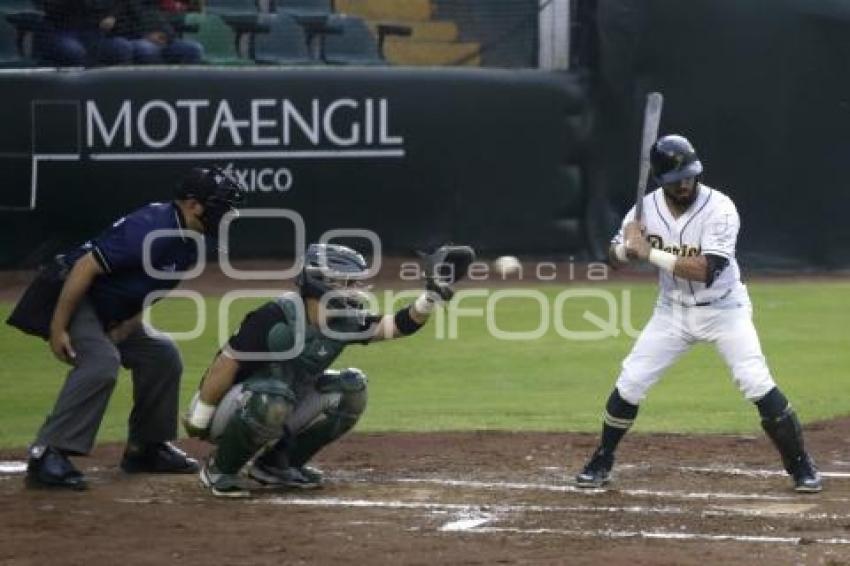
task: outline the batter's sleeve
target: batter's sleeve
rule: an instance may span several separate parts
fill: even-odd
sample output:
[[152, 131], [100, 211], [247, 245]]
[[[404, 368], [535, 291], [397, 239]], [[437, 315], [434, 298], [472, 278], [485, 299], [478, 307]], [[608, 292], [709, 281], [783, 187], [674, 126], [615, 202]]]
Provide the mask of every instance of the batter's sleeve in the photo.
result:
[[700, 246], [702, 255], [715, 255], [732, 260], [735, 256], [737, 239], [740, 227], [740, 219], [734, 204], [730, 201], [716, 209], [704, 223]]

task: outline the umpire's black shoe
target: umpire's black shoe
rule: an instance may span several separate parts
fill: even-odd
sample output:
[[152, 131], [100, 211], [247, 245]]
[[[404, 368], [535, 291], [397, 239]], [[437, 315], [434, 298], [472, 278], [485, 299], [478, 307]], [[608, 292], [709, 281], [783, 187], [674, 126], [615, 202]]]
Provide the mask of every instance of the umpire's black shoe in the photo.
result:
[[126, 473], [144, 473], [187, 474], [196, 473], [201, 469], [198, 461], [192, 458], [168, 442], [139, 445], [128, 443], [121, 461], [120, 466]]
[[83, 474], [75, 468], [68, 458], [60, 451], [52, 447], [35, 445], [30, 448], [25, 482], [29, 488], [56, 488], [76, 490], [80, 491], [88, 488], [87, 482]]
[[614, 459], [614, 455], [604, 453], [598, 449], [575, 479], [577, 486], [583, 488], [599, 488], [609, 483], [611, 479], [611, 471], [613, 467]]
[[808, 455], [804, 455], [795, 463], [791, 465], [792, 470], [791, 474], [795, 484], [795, 491], [802, 493], [815, 493], [819, 492], [823, 489], [821, 476], [813, 461]]

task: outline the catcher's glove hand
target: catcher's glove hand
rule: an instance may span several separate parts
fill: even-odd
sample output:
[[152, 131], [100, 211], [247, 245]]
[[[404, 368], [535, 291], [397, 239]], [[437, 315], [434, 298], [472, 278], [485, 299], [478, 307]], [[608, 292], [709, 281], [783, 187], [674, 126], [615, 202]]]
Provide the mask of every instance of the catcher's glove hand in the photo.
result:
[[425, 265], [426, 285], [427, 290], [436, 294], [444, 301], [449, 301], [454, 293], [451, 286], [466, 276], [470, 265], [475, 261], [475, 251], [469, 246], [443, 245], [428, 253], [420, 253]]

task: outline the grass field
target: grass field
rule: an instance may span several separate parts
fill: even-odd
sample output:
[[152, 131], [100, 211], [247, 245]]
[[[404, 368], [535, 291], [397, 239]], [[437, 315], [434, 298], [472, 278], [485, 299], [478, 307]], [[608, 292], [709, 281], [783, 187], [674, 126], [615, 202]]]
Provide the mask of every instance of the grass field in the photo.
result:
[[[552, 328], [534, 340], [507, 341], [494, 339], [488, 331], [485, 317], [461, 317], [456, 339], [436, 338], [440, 326], [435, 318], [418, 335], [391, 343], [349, 347], [335, 366], [357, 366], [370, 376], [370, 406], [358, 430], [407, 431], [488, 429], [597, 431], [602, 407], [633, 339], [625, 335], [592, 341], [567, 340]], [[848, 282], [801, 283], [751, 283], [756, 323], [771, 370], [805, 422], [850, 413], [850, 375]], [[635, 430], [678, 432], [753, 432], [759, 429], [756, 413], [733, 386], [725, 368], [711, 346], [700, 345], [669, 372], [645, 402]], [[66, 369], [53, 359], [44, 343], [3, 326], [0, 338], [0, 447], [18, 447], [29, 442], [54, 400]], [[182, 387], [182, 407], [186, 403], [217, 346], [212, 323], [202, 338], [180, 344], [186, 367]], [[491, 321], [504, 331], [531, 331], [538, 326], [542, 308], [531, 299], [505, 299], [498, 301]], [[99, 441], [124, 439], [130, 402], [129, 376], [123, 372], [100, 432]], [[631, 293], [633, 326], [641, 328], [648, 317], [655, 299], [656, 286], [648, 283], [625, 286], [609, 284], [594, 288], [609, 290], [621, 306], [623, 293]], [[607, 320], [608, 305], [599, 298], [575, 298], [567, 301], [559, 316], [567, 329], [590, 331], [598, 328], [581, 317], [585, 310]], [[193, 307], [187, 302], [169, 298], [156, 307], [153, 318], [161, 330], [186, 330], [194, 324]], [[467, 298], [460, 307], [472, 309], [485, 307], [486, 298]], [[543, 287], [539, 290], [551, 303], [565, 287]], [[233, 325], [253, 303], [239, 303], [231, 319]], [[217, 298], [206, 302], [211, 323], [216, 322]], [[12, 305], [0, 303], [0, 316], [5, 319]]]

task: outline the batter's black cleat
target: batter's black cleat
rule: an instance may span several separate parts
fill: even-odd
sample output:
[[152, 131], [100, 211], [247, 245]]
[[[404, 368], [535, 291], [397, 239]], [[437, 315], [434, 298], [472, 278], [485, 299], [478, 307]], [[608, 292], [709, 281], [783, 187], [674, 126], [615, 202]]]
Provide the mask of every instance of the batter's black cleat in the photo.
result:
[[803, 455], [797, 462], [791, 465], [791, 474], [795, 484], [795, 491], [802, 493], [817, 493], [823, 490], [821, 475], [811, 458], [807, 455]]
[[121, 469], [127, 473], [152, 473], [175, 474], [186, 474], [197, 473], [200, 469], [198, 462], [168, 442], [138, 445], [129, 442], [120, 463]]
[[597, 450], [583, 469], [575, 478], [576, 486], [583, 488], [599, 488], [609, 483], [611, 479], [611, 471], [613, 467], [614, 459], [613, 454], [604, 454], [601, 450]]
[[88, 484], [83, 474], [75, 468], [68, 458], [61, 451], [49, 446], [31, 446], [25, 481], [28, 488], [50, 488], [67, 489], [80, 491], [88, 489]]

